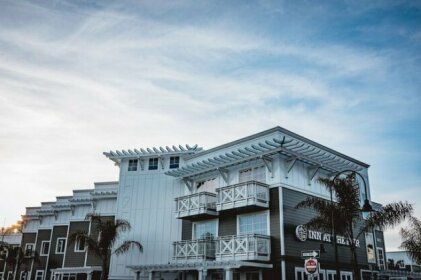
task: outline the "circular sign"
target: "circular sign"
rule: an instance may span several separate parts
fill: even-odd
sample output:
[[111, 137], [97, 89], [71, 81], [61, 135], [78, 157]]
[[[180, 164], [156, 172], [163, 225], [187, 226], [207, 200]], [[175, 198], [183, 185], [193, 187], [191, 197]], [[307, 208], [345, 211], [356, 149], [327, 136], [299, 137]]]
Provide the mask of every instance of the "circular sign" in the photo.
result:
[[313, 274], [317, 272], [318, 268], [318, 263], [317, 259], [310, 258], [305, 260], [304, 266], [306, 273], [311, 274]]
[[302, 225], [298, 225], [296, 228], [295, 232], [297, 239], [303, 242], [307, 240], [307, 231], [306, 227]]

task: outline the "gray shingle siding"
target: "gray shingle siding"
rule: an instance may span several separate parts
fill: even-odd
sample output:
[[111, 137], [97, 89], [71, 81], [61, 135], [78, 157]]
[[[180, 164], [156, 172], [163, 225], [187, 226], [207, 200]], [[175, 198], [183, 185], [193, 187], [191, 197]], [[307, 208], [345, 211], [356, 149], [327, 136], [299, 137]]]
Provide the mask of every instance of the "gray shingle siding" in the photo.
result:
[[[83, 267], [85, 263], [85, 252], [75, 252], [75, 242], [70, 242], [70, 240], [69, 239], [66, 245], [66, 252], [65, 256], [64, 267]], [[69, 236], [78, 231], [83, 231], [87, 233], [88, 233], [89, 229], [89, 221], [79, 221], [75, 222], [70, 222], [69, 229]]]

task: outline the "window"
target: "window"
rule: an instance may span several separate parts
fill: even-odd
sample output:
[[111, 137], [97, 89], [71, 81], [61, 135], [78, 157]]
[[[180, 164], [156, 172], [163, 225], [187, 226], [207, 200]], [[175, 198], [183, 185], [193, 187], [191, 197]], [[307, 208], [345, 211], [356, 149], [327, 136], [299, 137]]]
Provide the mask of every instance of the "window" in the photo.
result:
[[85, 238], [81, 236], [80, 236], [76, 239], [75, 246], [75, 252], [84, 252], [85, 250]]
[[353, 280], [353, 276], [352, 272], [348, 272], [342, 271], [340, 272], [341, 280]]
[[25, 256], [27, 257], [31, 257], [32, 255], [32, 253], [34, 249], [34, 244], [30, 243], [27, 243], [25, 246]]
[[150, 158], [149, 161], [149, 165], [148, 170], [157, 170], [158, 168], [158, 158]]
[[58, 254], [64, 254], [65, 250], [66, 242], [66, 238], [57, 238], [56, 250], [55, 253]]
[[217, 182], [216, 178], [212, 178], [210, 179], [197, 182], [196, 186], [198, 192], [207, 192], [216, 193], [217, 183]]
[[3, 280], [3, 274], [5, 273], [1, 272], [0, 273], [0, 279]]
[[181, 159], [177, 156], [173, 157], [170, 157], [170, 163], [169, 168], [172, 169], [179, 168], [179, 159]]
[[239, 181], [240, 183], [249, 181], [253, 180], [261, 182], [266, 182], [266, 174], [264, 165], [259, 167], [257, 167], [245, 169], [240, 171], [239, 174]]
[[385, 270], [385, 261], [383, 248], [379, 248], [378, 246], [377, 250], [378, 262], [379, 270]]
[[239, 234], [260, 234], [267, 235], [269, 234], [268, 225], [268, 218], [269, 216], [267, 211], [264, 212], [256, 213], [238, 216], [238, 230]]
[[217, 220], [210, 220], [212, 221], [201, 222], [197, 222], [193, 224], [193, 239], [198, 239], [215, 238], [217, 235]]
[[131, 159], [133, 160], [129, 160], [128, 169], [128, 171], [137, 171], [138, 161], [137, 159]]
[[35, 279], [36, 280], [43, 280], [44, 272], [43, 270], [36, 270]]
[[21, 271], [20, 274], [20, 278], [18, 279], [23, 280], [27, 280], [28, 276], [27, 278], [28, 274], [28, 272], [26, 271]]
[[48, 241], [42, 241], [41, 245], [41, 249], [40, 254], [42, 256], [48, 255], [49, 254], [50, 242]]

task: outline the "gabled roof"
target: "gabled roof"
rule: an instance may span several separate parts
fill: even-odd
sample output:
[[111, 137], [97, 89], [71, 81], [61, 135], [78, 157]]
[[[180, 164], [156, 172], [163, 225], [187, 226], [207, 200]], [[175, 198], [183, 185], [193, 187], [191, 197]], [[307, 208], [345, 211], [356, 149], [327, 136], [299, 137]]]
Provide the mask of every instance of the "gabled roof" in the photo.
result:
[[339, 172], [343, 170], [351, 170], [360, 171], [364, 168], [370, 167], [369, 165], [335, 151], [301, 136], [280, 127], [276, 127], [220, 146], [190, 156], [187, 160], [192, 162], [182, 167], [166, 172], [165, 174], [176, 177], [190, 177], [199, 175], [204, 173], [231, 166], [244, 162], [266, 157], [266, 159], [275, 154], [282, 154], [289, 158], [301, 161], [316, 168], [320, 168], [330, 172]]
[[119, 151], [119, 150], [107, 152], [103, 153], [105, 156], [117, 163], [121, 162], [121, 159], [132, 158], [134, 159], [144, 157], [157, 157], [165, 155], [174, 155], [185, 154], [190, 155], [202, 151], [202, 148], [196, 144], [192, 146], [188, 145], [183, 146], [178, 144], [178, 147], [174, 145], [172, 147], [166, 146], [165, 148], [161, 147], [155, 147], [143, 149], [144, 148], [129, 150], [123, 150]]

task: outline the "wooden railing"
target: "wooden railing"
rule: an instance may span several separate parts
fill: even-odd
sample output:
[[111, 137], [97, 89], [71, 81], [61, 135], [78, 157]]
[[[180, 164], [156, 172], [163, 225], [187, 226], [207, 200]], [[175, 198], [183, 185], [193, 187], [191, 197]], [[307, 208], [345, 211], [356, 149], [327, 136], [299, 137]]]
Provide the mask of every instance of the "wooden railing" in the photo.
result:
[[215, 247], [216, 243], [214, 239], [200, 239], [198, 240], [190, 240], [178, 241], [173, 243], [174, 248], [174, 252], [173, 259], [177, 261], [205, 260], [215, 260]]
[[201, 192], [195, 194], [179, 197], [175, 199], [176, 205], [176, 217], [179, 218], [204, 214], [212, 215], [216, 215], [216, 194], [207, 192]]
[[242, 207], [249, 206], [269, 207], [269, 185], [256, 181], [248, 181], [241, 183], [237, 184], [223, 187], [216, 189], [217, 197], [216, 210], [219, 211]]
[[238, 235], [226, 236], [218, 237], [216, 241], [216, 260], [247, 260], [270, 261], [270, 251], [271, 249], [270, 236], [255, 234], [246, 234], [244, 235]]

